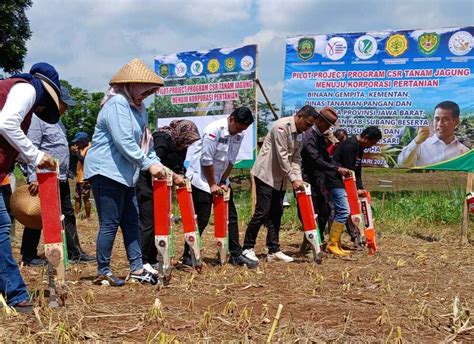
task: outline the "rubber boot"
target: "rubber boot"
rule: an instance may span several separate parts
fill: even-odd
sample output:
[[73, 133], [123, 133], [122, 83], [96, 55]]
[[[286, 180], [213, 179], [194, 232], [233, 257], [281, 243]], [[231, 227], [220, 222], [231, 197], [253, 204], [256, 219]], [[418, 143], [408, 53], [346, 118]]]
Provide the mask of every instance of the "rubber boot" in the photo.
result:
[[340, 248], [339, 244], [342, 233], [344, 229], [345, 224], [334, 221], [332, 224], [331, 229], [329, 235], [329, 241], [327, 245], [327, 248], [328, 252], [336, 256], [348, 256], [349, 254], [342, 251]]

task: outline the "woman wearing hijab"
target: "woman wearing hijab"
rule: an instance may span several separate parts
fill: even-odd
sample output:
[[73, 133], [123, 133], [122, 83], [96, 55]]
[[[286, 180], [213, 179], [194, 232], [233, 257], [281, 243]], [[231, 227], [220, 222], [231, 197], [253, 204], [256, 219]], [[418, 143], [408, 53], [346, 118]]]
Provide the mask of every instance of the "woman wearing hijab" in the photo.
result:
[[[177, 174], [185, 174], [185, 168], [184, 163], [188, 147], [193, 143], [200, 139], [200, 135], [198, 129], [194, 123], [188, 120], [174, 120], [167, 126], [157, 129], [153, 135], [154, 149], [162, 164], [170, 169]], [[156, 266], [157, 262], [157, 251], [154, 240], [153, 200], [151, 175], [147, 172], [141, 172], [137, 186], [140, 222], [141, 246], [144, 269], [153, 273], [157, 274]]]
[[[7, 79], [0, 81], [0, 181], [11, 171], [17, 157], [32, 166], [47, 169], [55, 169], [55, 160], [35, 147], [25, 134], [30, 126], [33, 111], [42, 120], [49, 123], [55, 123], [59, 121], [59, 109], [60, 89], [59, 76], [54, 67], [46, 63], [38, 63], [33, 65], [29, 73], [19, 74]], [[7, 304], [21, 312], [32, 312], [32, 307], [26, 285], [21, 276], [16, 262], [13, 257], [10, 240], [10, 233], [11, 221], [5, 206], [4, 195], [0, 189], [0, 294], [4, 295]]]
[[[85, 159], [85, 179], [90, 180], [99, 218], [99, 231], [97, 239], [97, 251], [98, 273], [95, 283], [121, 287], [126, 283], [111, 272], [110, 261], [113, 245], [118, 228], [120, 226], [130, 266], [130, 272], [126, 278], [136, 282], [156, 284], [158, 280], [157, 276], [143, 269], [142, 258], [139, 241], [138, 211], [135, 186], [139, 176], [139, 171], [148, 171], [153, 177], [161, 177], [165, 175], [165, 168], [151, 147], [152, 136], [147, 126], [148, 119], [143, 100], [157, 91], [163, 84], [163, 80], [138, 59], [134, 59], [118, 71], [109, 83], [110, 87], [103, 99], [95, 128], [91, 146]], [[174, 178], [179, 181], [179, 176]]]

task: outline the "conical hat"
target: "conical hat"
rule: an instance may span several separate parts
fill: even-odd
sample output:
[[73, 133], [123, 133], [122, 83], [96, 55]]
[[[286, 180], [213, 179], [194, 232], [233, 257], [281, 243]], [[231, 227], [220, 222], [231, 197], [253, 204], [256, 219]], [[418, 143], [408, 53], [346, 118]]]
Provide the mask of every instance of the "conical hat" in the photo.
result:
[[129, 62], [118, 71], [109, 82], [110, 85], [118, 84], [123, 83], [144, 83], [155, 84], [158, 86], [163, 86], [164, 82], [162, 78], [155, 73], [139, 59], [135, 58]]
[[41, 209], [39, 195], [31, 196], [27, 185], [24, 185], [17, 188], [15, 192], [12, 194], [10, 202], [12, 214], [16, 220], [27, 227], [34, 229], [42, 229]]

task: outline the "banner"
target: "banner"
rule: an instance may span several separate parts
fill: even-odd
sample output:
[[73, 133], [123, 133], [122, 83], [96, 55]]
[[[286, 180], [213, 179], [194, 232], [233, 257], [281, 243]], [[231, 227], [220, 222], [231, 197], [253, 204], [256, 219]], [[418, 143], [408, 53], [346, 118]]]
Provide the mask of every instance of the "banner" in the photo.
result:
[[[240, 47], [215, 49], [207, 51], [196, 51], [167, 55], [160, 55], [155, 57], [155, 70], [165, 81], [165, 86], [160, 88], [156, 99], [158, 118], [157, 127], [163, 126], [176, 119], [188, 119], [193, 121], [201, 131], [211, 122], [227, 116], [237, 107], [245, 106], [250, 108], [256, 119], [256, 75], [257, 45], [249, 45]], [[244, 132], [244, 138], [239, 153], [236, 168], [249, 168], [253, 165], [256, 147], [256, 122]], [[187, 161], [193, 153], [192, 145], [188, 150]]]
[[473, 41], [474, 27], [440, 29], [297, 36], [287, 37], [286, 45], [285, 81], [284, 85], [282, 111], [283, 115], [290, 115], [305, 105], [312, 105], [317, 109], [327, 106], [335, 107], [339, 116], [341, 127], [350, 134], [359, 134], [368, 126], [377, 126], [382, 130], [383, 138], [379, 145], [365, 152], [363, 164], [367, 166], [408, 167], [427, 165], [454, 158], [474, 147], [474, 58]]

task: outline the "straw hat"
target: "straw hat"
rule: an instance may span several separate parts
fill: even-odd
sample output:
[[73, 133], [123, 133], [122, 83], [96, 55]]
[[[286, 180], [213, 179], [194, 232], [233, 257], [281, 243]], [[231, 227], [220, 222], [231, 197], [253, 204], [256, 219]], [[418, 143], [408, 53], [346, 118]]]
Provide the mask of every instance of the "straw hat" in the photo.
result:
[[38, 195], [32, 197], [28, 189], [28, 185], [24, 185], [19, 187], [18, 187], [11, 197], [11, 210], [14, 218], [27, 227], [35, 229], [41, 229], [42, 227], [41, 211], [40, 200]]
[[163, 86], [164, 82], [162, 78], [155, 73], [139, 59], [135, 58], [129, 62], [118, 71], [109, 82], [110, 85], [125, 83], [142, 83], [155, 84], [158, 86]]

